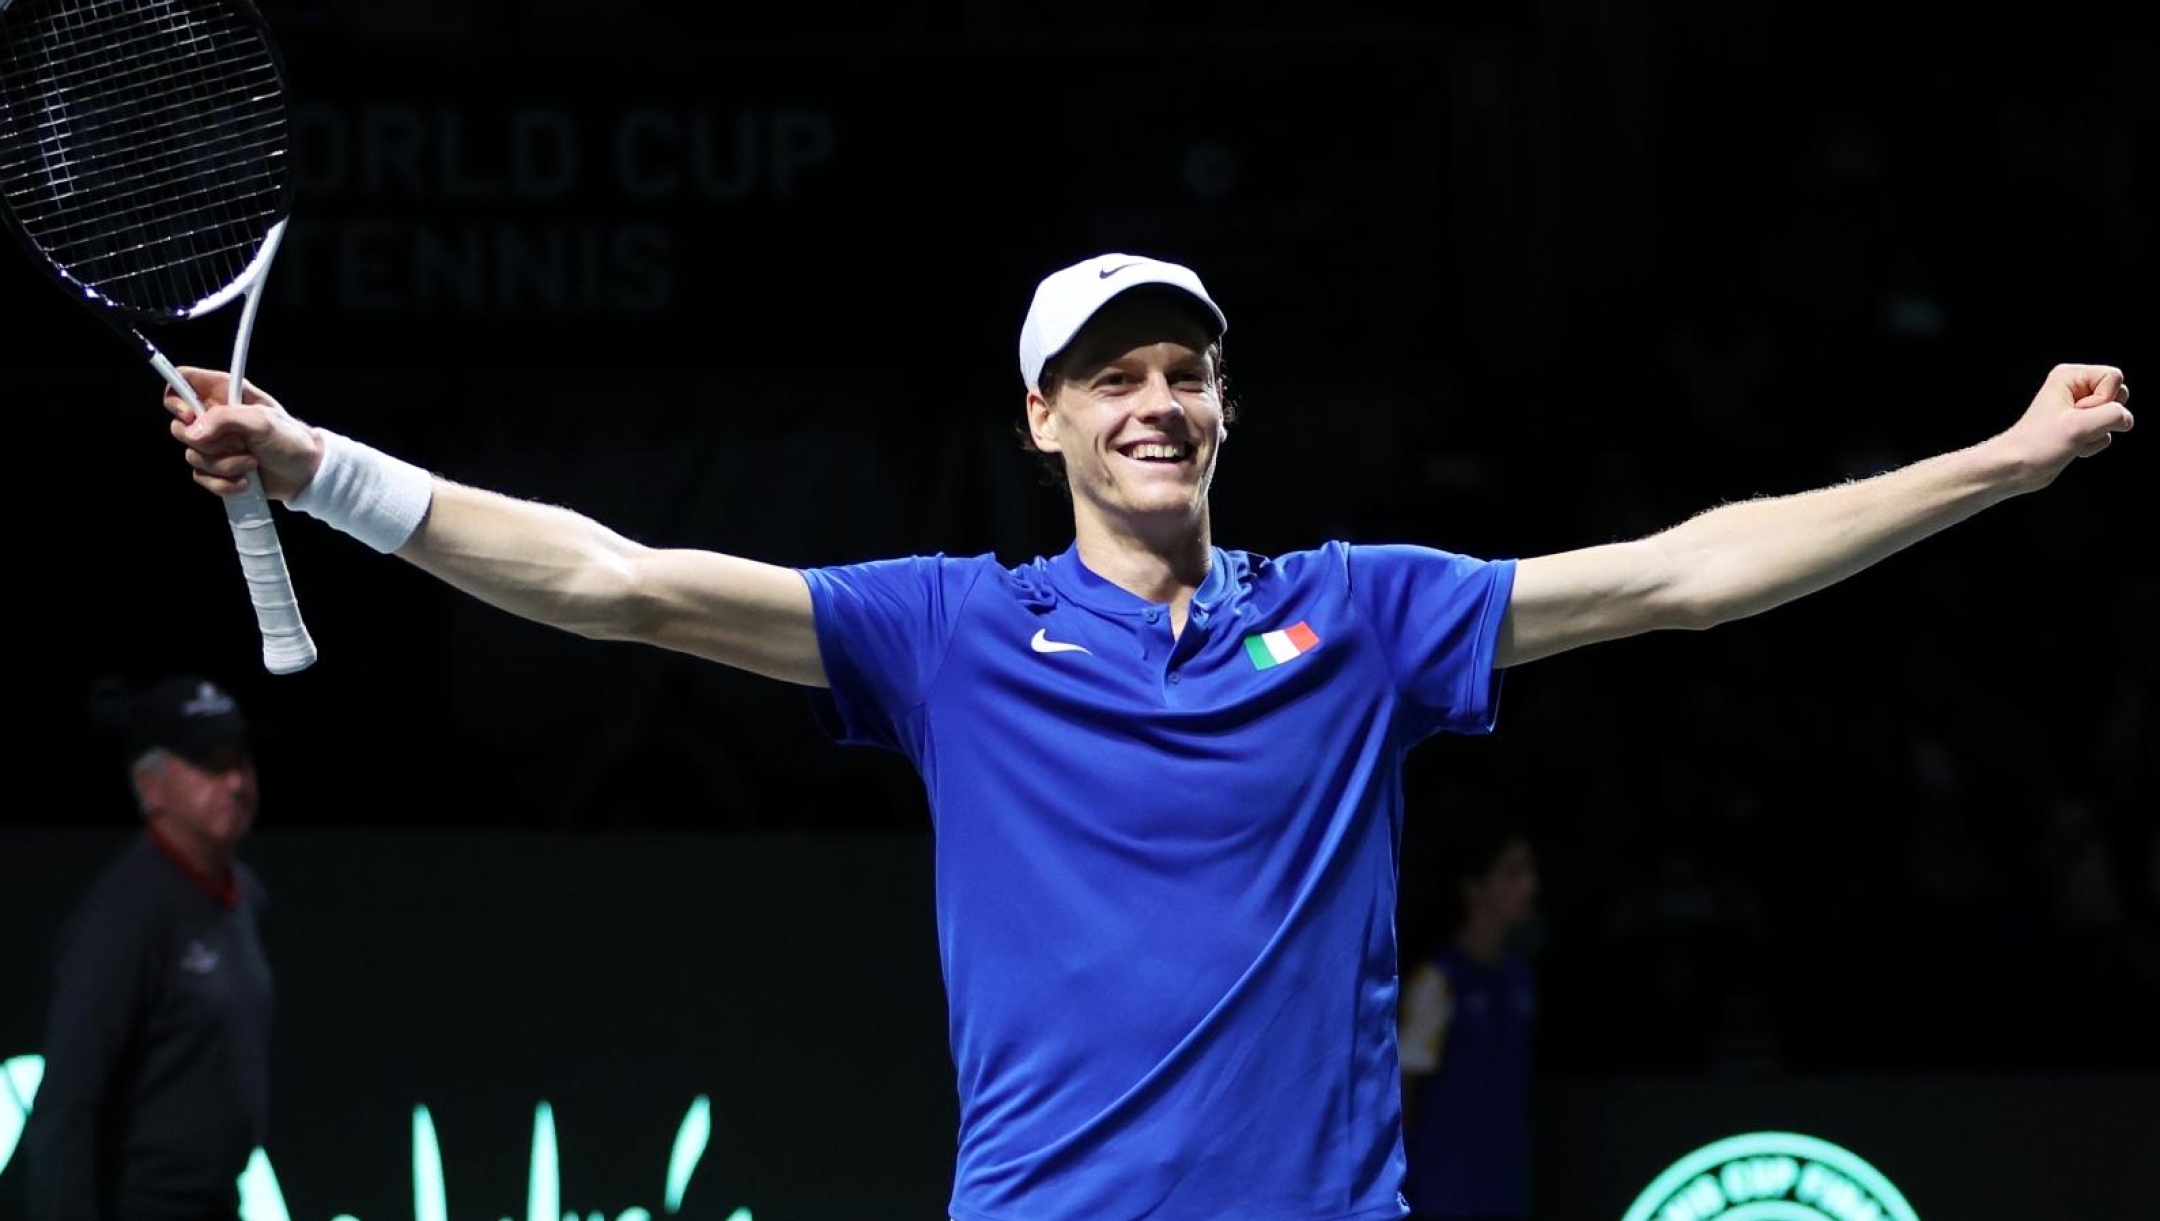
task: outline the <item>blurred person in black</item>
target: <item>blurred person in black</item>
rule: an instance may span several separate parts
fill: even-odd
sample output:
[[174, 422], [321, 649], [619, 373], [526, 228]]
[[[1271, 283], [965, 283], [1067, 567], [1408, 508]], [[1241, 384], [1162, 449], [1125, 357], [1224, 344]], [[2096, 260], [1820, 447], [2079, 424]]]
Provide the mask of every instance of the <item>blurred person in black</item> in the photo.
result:
[[241, 712], [229, 693], [200, 678], [174, 678], [133, 695], [100, 696], [108, 715], [124, 715], [128, 765], [145, 830], [98, 878], [64, 927], [57, 950], [42, 1082], [25, 1131], [31, 1221], [232, 1221], [239, 1213], [238, 1180], [264, 1136], [268, 1095], [268, 1046], [273, 1000], [270, 971], [258, 936], [263, 888], [234, 850], [255, 821], [258, 803], [257, 777]]

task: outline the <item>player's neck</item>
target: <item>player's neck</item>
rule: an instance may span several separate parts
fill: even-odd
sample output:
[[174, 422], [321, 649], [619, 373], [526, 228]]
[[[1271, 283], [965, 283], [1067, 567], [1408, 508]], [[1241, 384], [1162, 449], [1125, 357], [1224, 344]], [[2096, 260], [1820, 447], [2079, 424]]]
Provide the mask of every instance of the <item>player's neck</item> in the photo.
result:
[[1204, 506], [1196, 524], [1182, 524], [1174, 531], [1157, 535], [1085, 514], [1076, 517], [1076, 544], [1081, 561], [1097, 576], [1141, 598], [1170, 607], [1174, 629], [1181, 629], [1192, 597], [1208, 575], [1213, 556], [1209, 523]]

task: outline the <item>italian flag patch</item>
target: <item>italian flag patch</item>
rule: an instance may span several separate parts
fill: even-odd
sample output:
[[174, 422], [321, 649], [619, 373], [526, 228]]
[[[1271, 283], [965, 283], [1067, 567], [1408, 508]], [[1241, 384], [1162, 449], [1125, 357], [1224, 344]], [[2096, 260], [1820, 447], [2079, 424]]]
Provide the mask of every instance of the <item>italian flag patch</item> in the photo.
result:
[[1267, 632], [1246, 637], [1243, 643], [1248, 656], [1257, 670], [1267, 670], [1287, 662], [1317, 647], [1320, 640], [1304, 621], [1287, 629]]

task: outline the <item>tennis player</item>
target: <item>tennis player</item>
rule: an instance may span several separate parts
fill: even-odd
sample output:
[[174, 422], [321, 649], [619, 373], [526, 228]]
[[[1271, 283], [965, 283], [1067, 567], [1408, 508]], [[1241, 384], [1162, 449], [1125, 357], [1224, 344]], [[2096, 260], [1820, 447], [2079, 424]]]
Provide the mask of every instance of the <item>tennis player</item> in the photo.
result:
[[1115, 253], [1054, 272], [1037, 287], [1018, 343], [1028, 439], [1065, 469], [1075, 540], [1062, 554], [1009, 566], [991, 557], [921, 557], [800, 571], [713, 552], [646, 548], [577, 513], [453, 483], [292, 416], [252, 386], [236, 407], [222, 374], [187, 371], [211, 407], [199, 420], [168, 394], [197, 482], [224, 496], [259, 478], [267, 492], [508, 612], [594, 638], [641, 641], [808, 687], [837, 738], [904, 752], [923, 775], [935, 821], [938, 921], [961, 1113], [952, 1215], [962, 1221], [1354, 1221], [1405, 1214], [1396, 1041], [1395, 853], [1405, 752], [1432, 734], [1490, 731], [1505, 669], [1589, 644], [1661, 629], [1699, 629], [1754, 614], [1831, 584], [1992, 504], [2041, 488], [2132, 424], [2122, 372], [2090, 364], [2057, 366], [2017, 422], [1991, 440], [1858, 483], [1723, 507], [1641, 540], [1528, 559], [1482, 560], [1420, 547], [1339, 544], [1273, 558], [1215, 546], [1208, 492], [1230, 421], [1220, 382], [1225, 316], [1191, 269]]

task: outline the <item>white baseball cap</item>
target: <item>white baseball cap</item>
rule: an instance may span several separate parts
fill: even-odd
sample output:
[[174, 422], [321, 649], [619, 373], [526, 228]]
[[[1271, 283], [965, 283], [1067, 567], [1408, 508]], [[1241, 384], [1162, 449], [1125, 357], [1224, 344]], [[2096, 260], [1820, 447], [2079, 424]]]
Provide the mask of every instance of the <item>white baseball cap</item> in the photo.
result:
[[1228, 327], [1222, 311], [1209, 296], [1195, 273], [1184, 266], [1133, 255], [1115, 253], [1099, 255], [1053, 273], [1039, 283], [1020, 333], [1019, 355], [1022, 378], [1030, 390], [1037, 390], [1044, 365], [1071, 343], [1082, 327], [1113, 298], [1142, 285], [1163, 284], [1184, 291], [1204, 305], [1214, 321], [1214, 337], [1219, 337]]

